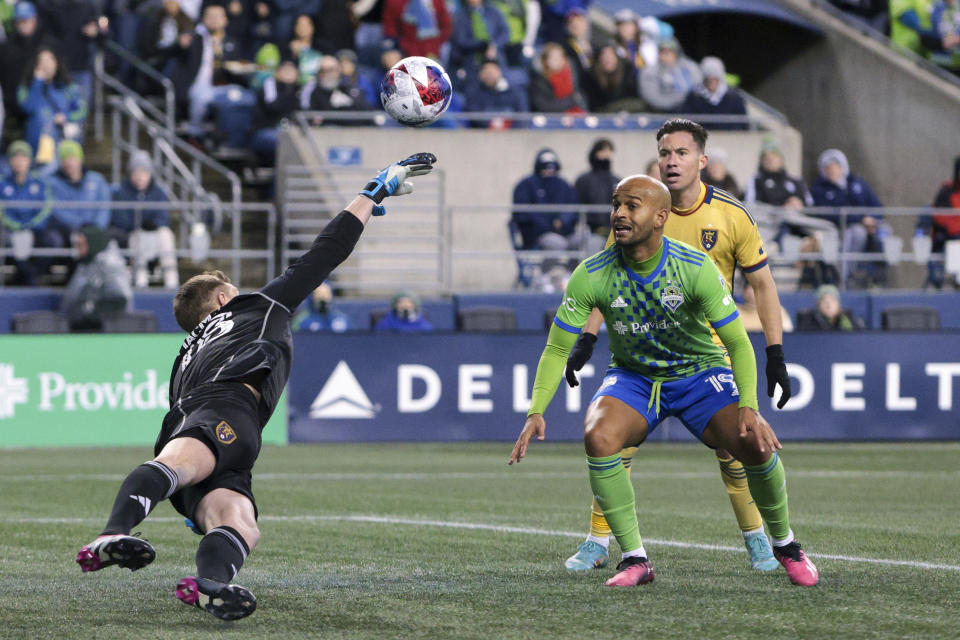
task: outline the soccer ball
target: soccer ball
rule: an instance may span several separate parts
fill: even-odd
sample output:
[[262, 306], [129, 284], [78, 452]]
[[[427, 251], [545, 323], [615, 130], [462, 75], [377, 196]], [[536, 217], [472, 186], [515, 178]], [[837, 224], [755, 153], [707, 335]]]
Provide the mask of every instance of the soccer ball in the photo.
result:
[[384, 109], [392, 118], [404, 125], [417, 127], [427, 125], [438, 119], [450, 105], [452, 94], [452, 87], [449, 77], [441, 65], [435, 61], [425, 57], [413, 56], [403, 59], [386, 72], [381, 83], [380, 92], [381, 101]]

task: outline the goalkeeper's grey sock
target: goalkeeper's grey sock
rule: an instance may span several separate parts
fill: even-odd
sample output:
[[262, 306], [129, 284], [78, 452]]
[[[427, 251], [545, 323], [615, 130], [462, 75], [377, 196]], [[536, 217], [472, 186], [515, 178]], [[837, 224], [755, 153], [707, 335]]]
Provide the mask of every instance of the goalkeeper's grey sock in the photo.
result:
[[116, 498], [109, 518], [102, 534], [127, 534], [151, 512], [159, 502], [167, 498], [176, 490], [179, 480], [177, 473], [162, 463], [155, 461], [149, 461], [134, 469], [123, 482]]
[[210, 579], [225, 583], [229, 583], [241, 568], [249, 552], [249, 548], [241, 535], [234, 528], [224, 525], [209, 530], [201, 541], [196, 554], [197, 576]]

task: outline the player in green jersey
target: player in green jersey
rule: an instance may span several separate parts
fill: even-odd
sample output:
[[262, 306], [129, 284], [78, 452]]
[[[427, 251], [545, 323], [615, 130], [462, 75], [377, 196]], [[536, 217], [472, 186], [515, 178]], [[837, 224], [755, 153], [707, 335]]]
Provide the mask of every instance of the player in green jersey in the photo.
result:
[[[584, 439], [591, 487], [622, 550], [622, 560], [608, 586], [633, 586], [653, 581], [654, 572], [640, 538], [633, 488], [619, 454], [624, 447], [640, 445], [664, 418], [674, 415], [707, 446], [727, 449], [745, 466], [752, 495], [772, 537], [775, 555], [796, 585], [815, 586], [819, 574], [797, 543], [789, 524], [785, 476], [777, 451], [781, 446], [772, 429], [758, 413], [755, 356], [726, 284], [713, 262], [703, 252], [664, 237], [663, 228], [672, 206], [669, 192], [662, 182], [646, 176], [632, 176], [621, 181], [614, 192], [611, 224], [616, 244], [581, 263], [570, 279], [537, 369], [527, 420], [511, 454], [509, 464], [522, 460], [532, 437], [545, 438], [544, 412], [561, 379], [568, 354], [593, 308], [601, 310], [610, 336], [611, 365], [586, 414]], [[716, 330], [729, 354], [731, 366], [727, 367], [722, 350], [713, 342], [707, 322]]]

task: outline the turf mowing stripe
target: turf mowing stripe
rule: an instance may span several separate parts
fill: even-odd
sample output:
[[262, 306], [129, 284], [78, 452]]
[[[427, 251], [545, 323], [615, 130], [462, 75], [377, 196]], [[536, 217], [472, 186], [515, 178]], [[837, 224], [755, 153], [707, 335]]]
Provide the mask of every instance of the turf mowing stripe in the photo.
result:
[[[504, 471], [500, 472], [447, 472], [387, 473], [367, 472], [343, 473], [262, 473], [255, 476], [258, 481], [322, 480], [392, 480], [471, 479], [514, 479], [514, 472]], [[833, 478], [929, 478], [960, 477], [960, 471], [848, 471], [788, 470], [788, 478], [828, 479]], [[0, 481], [14, 482], [65, 481], [122, 481], [126, 476], [119, 474], [38, 474], [6, 475], [0, 474]], [[636, 470], [631, 473], [631, 478], [668, 479], [706, 479], [716, 477], [717, 472], [700, 472], [640, 471]], [[525, 478], [561, 479], [577, 479], [586, 477], [586, 470], [582, 472], [521, 472]]]
[[[381, 516], [351, 515], [312, 515], [272, 516], [260, 516], [259, 521], [282, 522], [311, 522], [324, 521], [357, 522], [399, 525], [426, 526], [472, 530], [479, 530], [505, 533], [582, 538], [583, 532], [577, 532], [463, 522], [409, 519]], [[960, 565], [953, 565], [923, 562], [861, 557], [833, 554], [809, 553], [809, 557], [842, 561], [846, 562], [908, 567], [935, 570], [960, 571]], [[741, 547], [696, 543], [650, 538], [645, 538], [646, 543], [677, 548], [745, 553], [745, 549]], [[85, 518], [12, 518], [2, 521], [6, 524], [77, 524], [100, 523], [103, 519]], [[151, 522], [182, 522], [182, 518], [170, 517], [150, 518]]]

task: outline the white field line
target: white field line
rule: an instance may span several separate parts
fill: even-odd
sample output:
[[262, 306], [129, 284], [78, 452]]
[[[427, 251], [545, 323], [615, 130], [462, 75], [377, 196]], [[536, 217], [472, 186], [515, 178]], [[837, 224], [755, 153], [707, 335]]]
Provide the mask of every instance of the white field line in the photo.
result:
[[[385, 481], [464, 480], [513, 480], [520, 476], [526, 479], [581, 479], [587, 477], [586, 469], [582, 471], [546, 472], [426, 472], [402, 473], [358, 472], [342, 473], [338, 472], [296, 473], [255, 473], [254, 479], [259, 481], [327, 480], [332, 481], [381, 480]], [[877, 471], [787, 470], [788, 478], [830, 479], [840, 478], [861, 479], [895, 478], [899, 479], [960, 478], [960, 471]], [[126, 477], [121, 474], [93, 474], [0, 474], [0, 482], [87, 481], [99, 481], [120, 482]], [[634, 471], [630, 474], [633, 479], [707, 479], [717, 477], [720, 472]]]
[[[584, 533], [578, 532], [477, 523], [415, 519], [381, 516], [340, 514], [322, 515], [311, 515], [276, 516], [265, 515], [258, 518], [262, 522], [320, 522], [324, 521], [351, 522], [445, 528], [488, 531], [499, 533], [582, 538]], [[832, 554], [810, 553], [810, 557], [862, 564], [872, 564], [890, 566], [901, 566], [921, 569], [955, 571], [960, 573], [960, 565], [941, 564], [917, 561], [899, 560]], [[747, 551], [742, 547], [684, 542], [682, 541], [647, 538], [645, 543], [655, 546], [659, 545], [679, 548], [742, 553]], [[85, 518], [10, 518], [3, 520], [4, 524], [99, 524], [103, 519]], [[182, 518], [170, 517], [151, 518], [151, 522], [182, 522]]]

